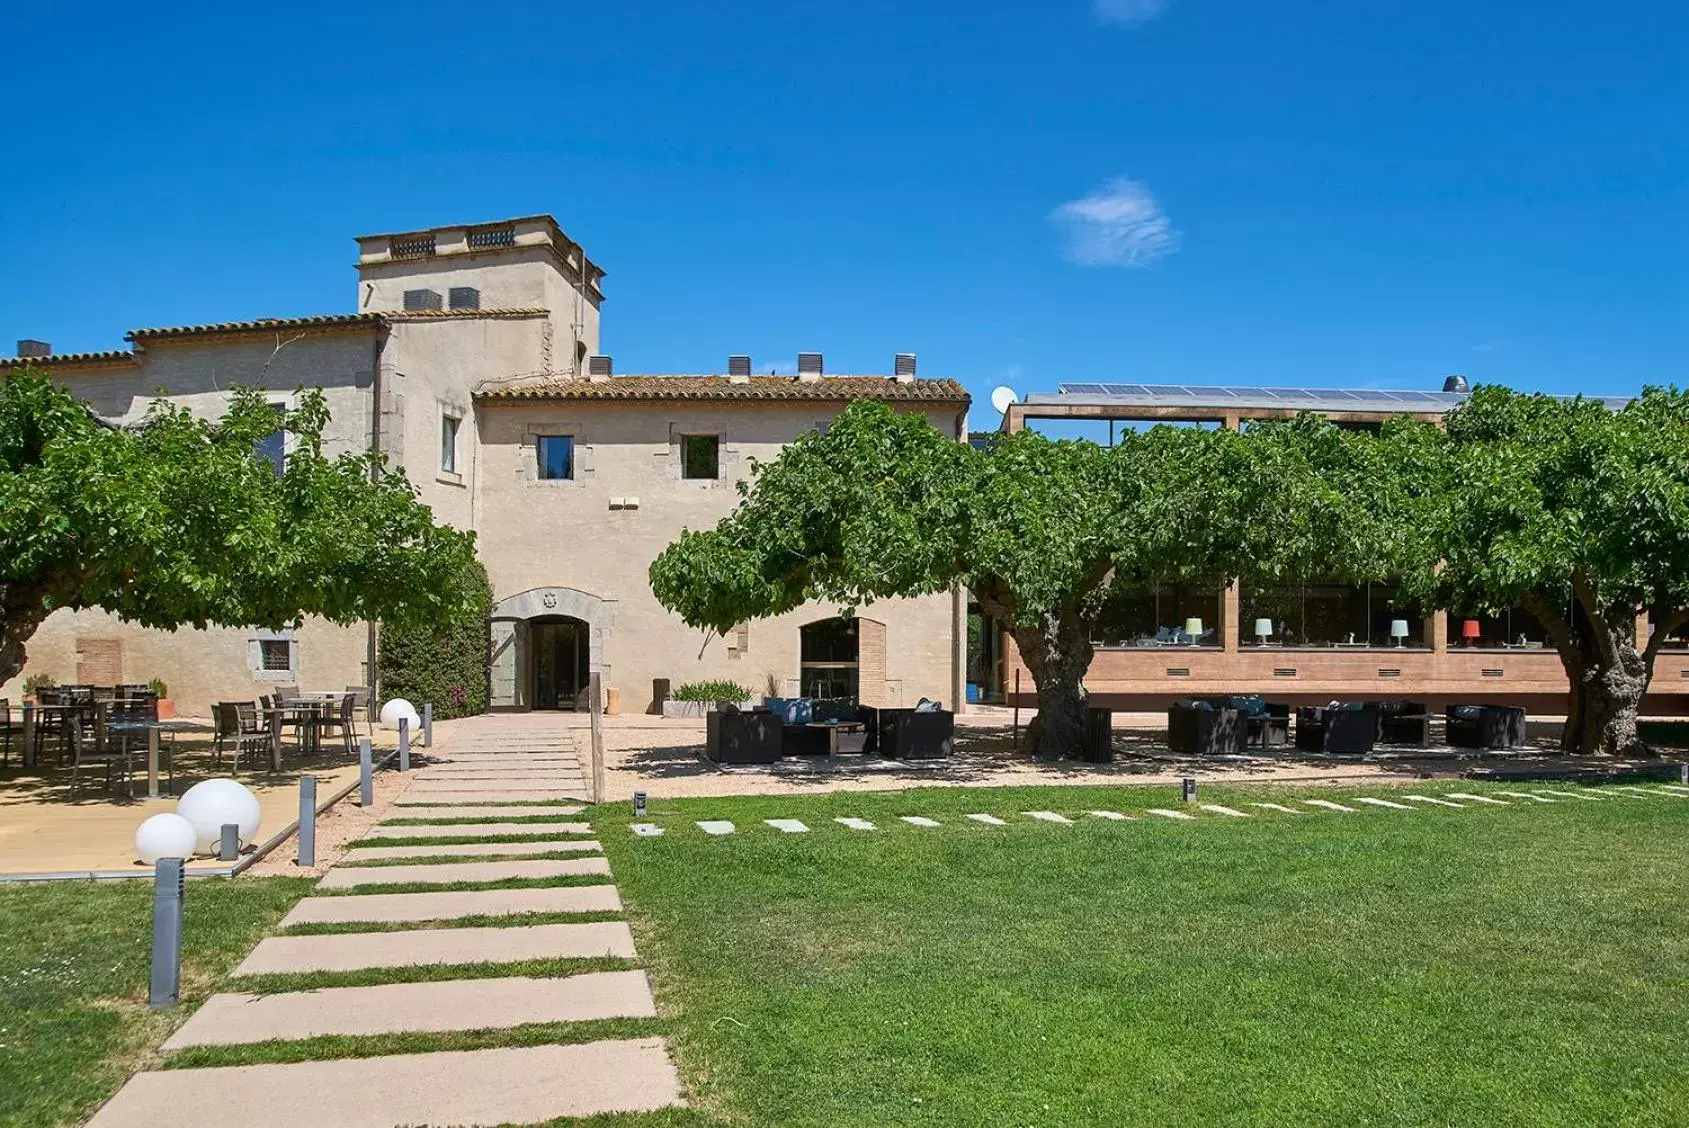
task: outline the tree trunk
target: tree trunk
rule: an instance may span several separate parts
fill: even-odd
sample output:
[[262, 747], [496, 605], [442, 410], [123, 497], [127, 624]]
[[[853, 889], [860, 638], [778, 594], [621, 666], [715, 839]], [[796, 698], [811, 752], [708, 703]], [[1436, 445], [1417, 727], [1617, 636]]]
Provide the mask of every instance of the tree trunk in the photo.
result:
[[1601, 641], [1578, 639], [1580, 654], [1561, 654], [1570, 687], [1567, 702], [1567, 717], [1561, 740], [1562, 752], [1591, 755], [1632, 756], [1646, 752], [1637, 735], [1637, 714], [1649, 680], [1648, 664], [1627, 631], [1594, 625], [1593, 631], [1607, 630], [1608, 638]]
[[0, 583], [0, 684], [15, 677], [24, 669], [26, 658], [26, 644], [50, 612], [46, 605], [46, 591], [41, 585], [17, 581]]
[[1081, 683], [1094, 654], [1084, 623], [1073, 611], [1047, 618], [1042, 626], [1011, 628], [1017, 647], [1035, 682], [1039, 710], [1027, 729], [1022, 749], [1041, 759], [1054, 760], [1080, 752], [1085, 729], [1087, 695]]

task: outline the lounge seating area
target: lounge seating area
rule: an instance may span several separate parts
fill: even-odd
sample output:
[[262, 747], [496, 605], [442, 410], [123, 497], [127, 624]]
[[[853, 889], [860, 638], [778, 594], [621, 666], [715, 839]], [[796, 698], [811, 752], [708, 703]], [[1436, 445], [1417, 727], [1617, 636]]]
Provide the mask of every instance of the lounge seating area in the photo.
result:
[[[1173, 702], [1168, 711], [1167, 742], [1171, 752], [1201, 756], [1243, 756], [1249, 748], [1268, 749], [1291, 745], [1292, 719], [1289, 705], [1270, 703], [1258, 695], [1188, 698]], [[1402, 700], [1343, 701], [1296, 708], [1294, 716], [1294, 748], [1324, 755], [1369, 755], [1378, 745], [1429, 747], [1434, 716], [1422, 702]], [[1444, 738], [1450, 747], [1505, 751], [1527, 746], [1526, 712], [1522, 707], [1501, 705], [1450, 705], [1444, 716]]]
[[812, 757], [858, 755], [890, 759], [929, 759], [949, 756], [954, 749], [954, 714], [936, 702], [924, 701], [907, 708], [863, 706], [848, 698], [771, 698], [748, 712], [726, 704], [706, 714], [705, 759], [718, 764], [773, 764], [786, 757]]

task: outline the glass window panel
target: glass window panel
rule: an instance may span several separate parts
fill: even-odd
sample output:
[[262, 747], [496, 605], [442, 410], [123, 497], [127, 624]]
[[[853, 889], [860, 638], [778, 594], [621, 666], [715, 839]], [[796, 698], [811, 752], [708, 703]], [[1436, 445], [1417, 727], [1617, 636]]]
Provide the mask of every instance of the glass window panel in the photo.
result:
[[[1220, 592], [1203, 586], [1169, 584], [1150, 587], [1123, 587], [1112, 590], [1091, 630], [1093, 645], [1103, 647], [1123, 647], [1169, 645], [1219, 646]], [[1193, 637], [1186, 629], [1192, 619], [1201, 620], [1201, 631]]]
[[573, 479], [573, 437], [560, 435], [538, 436], [537, 443], [539, 478], [544, 479]]
[[[1511, 607], [1496, 615], [1467, 614], [1450, 612], [1447, 618], [1447, 643], [1450, 648], [1535, 648], [1549, 645], [1546, 631], [1536, 617], [1523, 607]], [[1468, 620], [1478, 622], [1478, 636], [1475, 640], [1466, 637], [1465, 624]]]
[[447, 415], [441, 418], [441, 436], [440, 468], [443, 472], [456, 473], [457, 436], [460, 422], [459, 418]]
[[285, 468], [286, 431], [280, 428], [285, 415], [285, 404], [271, 404], [272, 409], [276, 416], [278, 429], [255, 443], [254, 452], [259, 459], [270, 463], [279, 476]]

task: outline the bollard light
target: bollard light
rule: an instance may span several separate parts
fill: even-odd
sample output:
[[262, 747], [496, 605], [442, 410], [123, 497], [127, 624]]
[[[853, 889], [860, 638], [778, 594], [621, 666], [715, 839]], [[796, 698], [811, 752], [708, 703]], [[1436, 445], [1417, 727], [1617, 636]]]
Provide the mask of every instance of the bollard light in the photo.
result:
[[409, 716], [400, 716], [398, 723], [398, 738], [399, 768], [401, 772], [408, 771], [410, 767], [410, 743]]
[[174, 1006], [179, 999], [183, 911], [185, 884], [184, 858], [161, 858], [155, 864], [152, 954], [149, 988], [149, 1003], [155, 1010]]
[[298, 832], [296, 865], [303, 867], [314, 867], [316, 848], [315, 822], [316, 810], [316, 776], [306, 775], [300, 779]]
[[1197, 782], [1194, 778], [1185, 778], [1182, 782], [1182, 788], [1183, 802], [1190, 803], [1195, 802], [1196, 798]]
[[359, 740], [360, 770], [360, 806], [366, 808], [373, 805], [373, 769], [371, 740], [366, 737]]
[[240, 839], [240, 828], [238, 824], [232, 823], [221, 824], [219, 846], [219, 861], [234, 861], [238, 858]]
[[636, 817], [644, 817], [647, 813], [647, 796], [645, 792], [641, 791], [635, 791], [633, 798], [633, 815]]
[[422, 737], [421, 741], [422, 747], [432, 749], [432, 743], [433, 706], [432, 702], [425, 702], [423, 706], [422, 723]]

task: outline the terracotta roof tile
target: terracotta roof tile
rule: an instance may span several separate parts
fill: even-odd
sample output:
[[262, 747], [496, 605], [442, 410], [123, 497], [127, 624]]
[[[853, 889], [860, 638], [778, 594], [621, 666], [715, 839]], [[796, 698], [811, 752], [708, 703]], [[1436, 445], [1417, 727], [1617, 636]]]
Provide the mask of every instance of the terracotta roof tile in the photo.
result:
[[883, 376], [826, 376], [811, 382], [783, 376], [754, 376], [739, 382], [722, 375], [630, 375], [598, 380], [557, 377], [532, 377], [481, 386], [476, 398], [496, 400], [736, 400], [845, 402], [859, 397], [895, 402], [970, 403], [970, 396], [956, 380], [918, 379], [906, 382]]
[[548, 310], [536, 308], [501, 308], [497, 309], [462, 310], [378, 311], [354, 314], [319, 315], [293, 318], [270, 318], [221, 323], [137, 329], [126, 335], [127, 340], [138, 341], [318, 328], [353, 329], [412, 320], [521, 318], [546, 315]]
[[32, 357], [0, 357], [0, 369], [21, 367], [31, 365], [47, 370], [62, 366], [116, 366], [138, 363], [137, 353], [127, 350], [111, 350], [107, 351], [57, 354]]

